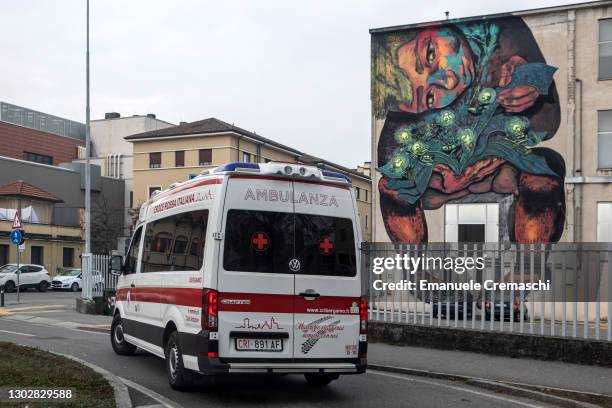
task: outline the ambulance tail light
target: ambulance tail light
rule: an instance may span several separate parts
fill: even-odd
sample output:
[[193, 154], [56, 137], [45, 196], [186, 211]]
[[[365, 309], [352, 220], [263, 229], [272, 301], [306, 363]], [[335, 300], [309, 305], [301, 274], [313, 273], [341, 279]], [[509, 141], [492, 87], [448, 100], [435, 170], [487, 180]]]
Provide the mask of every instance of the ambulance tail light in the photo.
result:
[[365, 295], [360, 298], [360, 306], [359, 310], [360, 314], [360, 334], [367, 334], [368, 322], [368, 299]]
[[203, 293], [202, 306], [202, 329], [209, 331], [218, 331], [218, 291], [211, 289], [204, 289]]

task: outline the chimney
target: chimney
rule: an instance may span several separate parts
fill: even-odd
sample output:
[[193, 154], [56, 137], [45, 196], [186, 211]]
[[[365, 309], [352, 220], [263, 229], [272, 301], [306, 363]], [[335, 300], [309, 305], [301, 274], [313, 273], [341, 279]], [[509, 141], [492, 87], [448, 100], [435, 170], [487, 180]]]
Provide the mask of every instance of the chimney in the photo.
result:
[[148, 118], [155, 119], [156, 117], [157, 116], [153, 113], [149, 113], [145, 116]]

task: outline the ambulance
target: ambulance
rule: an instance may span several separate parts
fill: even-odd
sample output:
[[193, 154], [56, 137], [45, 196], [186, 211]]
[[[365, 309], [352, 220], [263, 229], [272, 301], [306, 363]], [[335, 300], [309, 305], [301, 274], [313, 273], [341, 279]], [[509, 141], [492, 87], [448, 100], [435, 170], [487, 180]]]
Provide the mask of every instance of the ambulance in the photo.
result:
[[119, 275], [111, 334], [111, 346], [119, 355], [129, 355], [139, 348], [165, 359], [169, 384], [176, 389], [188, 388], [198, 374], [303, 374], [310, 385], [325, 386], [340, 375], [365, 373], [367, 350], [367, 299], [362, 293], [360, 258], [359, 254], [360, 228], [355, 196], [350, 179], [345, 175], [295, 163], [243, 163], [235, 162], [218, 167], [155, 194], [141, 207], [138, 221], [126, 257], [112, 256], [109, 266], [113, 274]]

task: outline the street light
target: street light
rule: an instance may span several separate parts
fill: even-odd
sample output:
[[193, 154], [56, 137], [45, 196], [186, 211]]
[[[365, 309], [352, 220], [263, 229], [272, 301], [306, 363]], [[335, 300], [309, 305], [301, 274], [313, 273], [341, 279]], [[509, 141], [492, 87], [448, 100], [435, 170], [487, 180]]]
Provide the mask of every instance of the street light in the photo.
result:
[[86, 0], [86, 140], [85, 153], [86, 157], [85, 164], [85, 214], [84, 218], [85, 230], [85, 250], [82, 256], [82, 268], [83, 282], [82, 297], [85, 299], [91, 299], [91, 242], [91, 185], [90, 162], [90, 89], [89, 34], [89, 0]]

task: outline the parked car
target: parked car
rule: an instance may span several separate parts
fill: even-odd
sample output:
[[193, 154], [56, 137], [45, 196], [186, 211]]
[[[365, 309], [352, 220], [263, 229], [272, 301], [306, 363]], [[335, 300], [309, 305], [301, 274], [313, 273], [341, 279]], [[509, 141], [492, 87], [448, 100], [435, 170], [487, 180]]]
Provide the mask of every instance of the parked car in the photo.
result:
[[[434, 293], [433, 299], [432, 310], [433, 317], [437, 318], [439, 313], [441, 317], [452, 320], [455, 319], [455, 311], [457, 308], [457, 319], [461, 320], [469, 318], [472, 316], [472, 305], [473, 297], [471, 293], [467, 293], [466, 298], [467, 310], [464, 310], [463, 292], [442, 292], [440, 297], [440, 304], [438, 304], [438, 298], [437, 293]], [[455, 307], [455, 300], [457, 300], [457, 307]], [[430, 299], [426, 299], [427, 303]]]
[[[55, 276], [51, 282], [52, 289], [57, 290], [65, 289], [74, 292], [82, 290], [82, 270], [79, 268], [72, 268], [70, 269], [64, 269], [59, 272], [57, 276]], [[92, 270], [92, 289], [99, 291], [102, 290], [104, 286], [102, 274], [97, 270]]]
[[4, 285], [5, 292], [11, 292], [16, 290], [18, 280], [20, 289], [24, 289], [34, 288], [41, 292], [45, 292], [49, 286], [51, 279], [48, 272], [44, 267], [44, 266], [32, 264], [21, 264], [19, 267], [19, 280], [17, 276], [17, 264], [7, 264], [0, 267], [0, 286]]
[[[519, 297], [515, 295], [514, 299], [510, 299], [510, 294], [505, 293], [503, 301], [501, 292], [497, 291], [492, 295], [488, 293], [485, 297], [485, 308], [484, 312], [486, 320], [491, 320], [492, 317], [495, 320], [514, 320], [515, 322], [519, 322], [521, 317], [521, 303]], [[524, 312], [523, 317], [524, 322], [528, 319], [528, 310], [524, 302], [522, 302], [522, 308]], [[481, 297], [476, 305], [481, 309]], [[494, 301], [491, 300], [492, 297]]]

